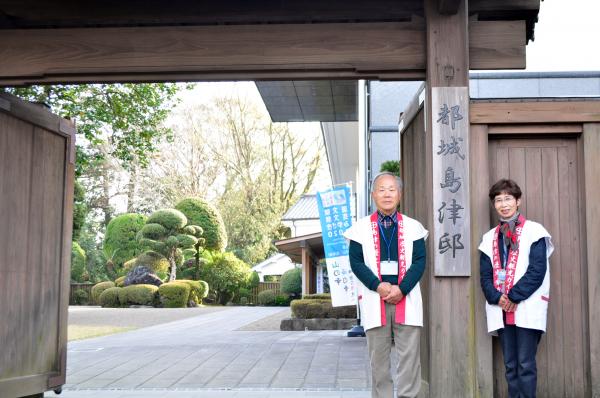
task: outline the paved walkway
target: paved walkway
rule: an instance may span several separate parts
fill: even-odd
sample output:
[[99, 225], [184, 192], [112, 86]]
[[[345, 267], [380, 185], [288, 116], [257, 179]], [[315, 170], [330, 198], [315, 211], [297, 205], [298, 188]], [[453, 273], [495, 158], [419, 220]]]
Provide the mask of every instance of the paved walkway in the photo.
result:
[[[283, 309], [268, 307], [230, 307], [224, 310], [202, 314], [194, 317], [114, 335], [72, 342], [68, 348], [67, 382], [60, 397], [68, 398], [83, 397], [127, 398], [156, 397], [180, 398], [229, 397], [350, 397], [357, 398], [370, 396], [370, 375], [365, 338], [348, 338], [345, 331], [318, 331], [296, 332], [236, 330], [264, 318], [273, 316]], [[55, 393], [47, 393], [45, 397], [56, 397]]]

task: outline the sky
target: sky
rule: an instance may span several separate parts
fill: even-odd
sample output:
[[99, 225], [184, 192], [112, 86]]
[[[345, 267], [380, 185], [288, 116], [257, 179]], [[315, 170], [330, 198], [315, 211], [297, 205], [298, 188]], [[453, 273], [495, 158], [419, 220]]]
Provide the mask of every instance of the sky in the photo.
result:
[[538, 21], [535, 27], [535, 41], [530, 41], [527, 47], [527, 71], [600, 71], [600, 0], [544, 0], [541, 4]]

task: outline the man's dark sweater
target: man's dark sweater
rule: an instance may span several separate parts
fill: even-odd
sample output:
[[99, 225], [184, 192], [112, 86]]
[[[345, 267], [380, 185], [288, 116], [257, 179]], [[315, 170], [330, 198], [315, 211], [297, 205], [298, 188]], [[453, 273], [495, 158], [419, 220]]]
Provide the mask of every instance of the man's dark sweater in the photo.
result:
[[[532, 244], [529, 253], [529, 265], [524, 275], [516, 282], [508, 293], [508, 297], [512, 302], [517, 304], [531, 296], [542, 284], [546, 273], [547, 263], [545, 238], [542, 238]], [[498, 303], [502, 293], [495, 288], [493, 281], [493, 268], [491, 260], [487, 255], [481, 252], [480, 261], [480, 281], [482, 289], [488, 303], [494, 305]], [[500, 262], [503, 263], [505, 254], [503, 250], [500, 250]], [[499, 245], [503, 244], [503, 236], [499, 233]]]
[[[382, 282], [388, 282], [393, 285], [398, 285], [398, 276], [382, 275], [382, 281], [377, 277], [365, 263], [362, 246], [360, 243], [350, 240], [349, 253], [351, 269], [358, 279], [367, 287], [371, 290], [376, 291], [378, 286]], [[399, 287], [405, 297], [414, 287], [419, 281], [424, 273], [426, 260], [426, 252], [424, 239], [417, 239], [413, 244], [412, 265], [407, 264], [407, 271]], [[380, 251], [381, 261], [385, 261], [388, 257], [386, 239], [390, 246], [390, 250], [389, 257], [390, 261], [398, 261], [397, 230], [393, 225], [387, 228], [382, 228], [385, 235], [385, 240], [380, 231]]]

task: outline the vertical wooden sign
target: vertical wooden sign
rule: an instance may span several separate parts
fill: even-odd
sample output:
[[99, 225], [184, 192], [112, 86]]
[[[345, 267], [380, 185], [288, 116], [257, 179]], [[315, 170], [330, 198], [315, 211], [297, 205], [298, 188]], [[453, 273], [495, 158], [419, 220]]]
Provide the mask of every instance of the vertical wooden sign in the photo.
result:
[[432, 105], [433, 197], [434, 229], [434, 252], [435, 276], [471, 276], [470, 260], [470, 227], [469, 178], [469, 145], [468, 140], [469, 118], [468, 114], [469, 102], [469, 94], [468, 87], [432, 87]]

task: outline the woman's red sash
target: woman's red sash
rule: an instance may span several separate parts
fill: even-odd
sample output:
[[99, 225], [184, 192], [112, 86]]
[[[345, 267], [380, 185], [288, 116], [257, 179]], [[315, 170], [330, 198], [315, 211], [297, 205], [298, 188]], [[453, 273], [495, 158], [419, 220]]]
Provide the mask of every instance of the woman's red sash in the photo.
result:
[[[500, 229], [500, 225], [498, 225], [495, 230], [493, 242], [493, 257], [492, 261], [493, 269], [493, 275], [494, 285], [497, 290], [507, 295], [514, 284], [515, 272], [519, 254], [519, 248], [515, 251], [509, 249], [508, 254], [508, 259], [506, 267], [506, 272], [504, 284], [499, 280], [498, 274], [502, 267], [500, 258], [498, 241]], [[526, 221], [523, 215], [519, 215], [518, 224], [515, 229], [515, 234], [516, 242], [519, 243], [523, 227]], [[506, 312], [506, 325], [515, 325], [515, 312]]]

